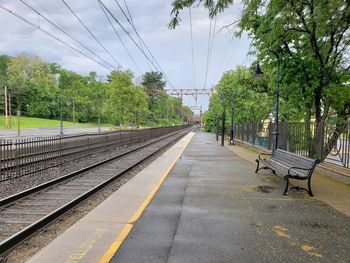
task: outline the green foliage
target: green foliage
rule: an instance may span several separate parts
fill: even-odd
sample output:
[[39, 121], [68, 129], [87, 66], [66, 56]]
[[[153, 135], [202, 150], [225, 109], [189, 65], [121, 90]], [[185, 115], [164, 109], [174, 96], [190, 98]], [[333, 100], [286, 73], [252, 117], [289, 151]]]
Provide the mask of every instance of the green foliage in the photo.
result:
[[8, 64], [10, 59], [11, 58], [5, 55], [0, 55], [0, 86], [2, 87], [7, 84], [8, 78]]
[[163, 79], [163, 74], [164, 73], [151, 71], [152, 72], [147, 72], [143, 75], [142, 79], [141, 84], [144, 88], [146, 92], [150, 97], [154, 98], [163, 93], [166, 83]]
[[110, 120], [114, 123], [123, 125], [127, 125], [128, 122], [134, 122], [139, 127], [144, 117], [146, 116], [148, 108], [147, 95], [142, 88], [135, 86], [132, 81], [133, 75], [130, 71], [119, 71], [114, 73], [108, 86], [107, 95], [108, 96], [107, 103], [106, 113], [110, 116]]
[[[285, 119], [304, 119], [309, 122], [314, 117], [318, 123], [332, 115], [344, 121], [348, 119], [350, 114], [349, 78], [350, 12], [350, 2], [346, 0], [320, 0], [316, 1], [290, 0], [271, 0], [267, 1], [257, 0], [242, 0], [242, 15], [238, 23], [238, 37], [243, 31], [247, 32], [252, 39], [252, 45], [265, 73], [266, 92], [271, 95], [276, 92], [277, 66], [278, 58], [281, 63], [281, 117]], [[233, 5], [233, 0], [173, 0], [172, 18], [169, 27], [174, 28], [180, 23], [180, 11], [190, 6], [203, 6], [207, 8], [211, 17], [217, 15], [229, 6]]]
[[[343, 99], [348, 93], [339, 93], [338, 87], [345, 85], [344, 79], [349, 68], [348, 47], [350, 43], [349, 29], [350, 25], [350, 2], [345, 0], [295, 1], [272, 0], [267, 2], [245, 0], [244, 5], [244, 11], [240, 23], [241, 29], [247, 31], [253, 39], [253, 44], [257, 51], [259, 57], [267, 67], [276, 66], [276, 54], [280, 57], [282, 64], [282, 80], [284, 96], [293, 103], [296, 107], [302, 103], [305, 110], [310, 108], [317, 122], [328, 118], [329, 112], [332, 108], [338, 117], [349, 115], [350, 107], [350, 99], [348, 95], [345, 101]], [[339, 101], [343, 101], [343, 107], [336, 106]]]
[[[179, 99], [167, 95], [164, 90], [165, 82], [161, 72], [149, 72], [144, 75], [142, 87], [134, 84], [133, 80], [134, 76], [131, 71], [112, 71], [107, 77], [107, 83], [98, 79], [96, 72], [90, 72], [86, 77], [75, 72], [64, 69], [54, 63], [48, 63], [35, 56], [22, 53], [14, 57], [0, 56], [0, 86], [2, 90], [6, 84], [11, 94], [12, 109], [17, 109], [21, 111], [21, 115], [59, 120], [62, 108], [63, 119], [75, 122], [96, 122], [100, 118], [102, 122], [107, 122], [120, 125], [150, 126], [180, 124], [182, 114], [185, 121], [192, 119], [192, 111], [188, 108], [182, 107]], [[1, 106], [5, 100], [1, 99], [0, 107]]]
[[214, 129], [212, 128], [216, 126], [216, 119], [221, 116], [223, 109], [223, 103], [226, 106], [227, 120], [230, 120], [233, 112], [235, 123], [253, 123], [251, 122], [259, 123], [267, 118], [272, 109], [273, 103], [271, 97], [264, 93], [258, 92], [259, 84], [253, 76], [250, 69], [242, 67], [237, 67], [236, 71], [227, 71], [222, 77], [216, 87], [217, 93], [211, 97], [209, 105], [209, 112], [205, 114], [204, 118], [205, 120], [205, 129], [209, 131]]
[[159, 72], [155, 72], [151, 71], [144, 74], [142, 78], [141, 84], [148, 96], [149, 108], [149, 118], [151, 122], [157, 125], [175, 124], [180, 123], [182, 118], [186, 122], [191, 122], [193, 113], [191, 109], [185, 106], [181, 106], [181, 101], [177, 98], [175, 98], [167, 94], [164, 90], [166, 83], [163, 79], [163, 73]]

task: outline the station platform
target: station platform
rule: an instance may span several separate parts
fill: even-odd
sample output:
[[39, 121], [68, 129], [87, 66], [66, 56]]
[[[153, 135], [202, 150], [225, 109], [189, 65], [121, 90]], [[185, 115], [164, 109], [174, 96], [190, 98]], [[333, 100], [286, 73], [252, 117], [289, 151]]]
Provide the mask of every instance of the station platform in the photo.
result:
[[285, 182], [279, 177], [268, 172], [254, 173], [255, 165], [239, 156], [235, 153], [217, 144], [212, 134], [199, 132], [189, 134], [121, 188], [103, 203], [28, 261], [33, 262], [126, 262], [130, 263], [147, 262], [288, 262], [349, 262], [350, 254], [350, 221], [348, 216], [336, 210], [327, 204], [309, 196], [303, 192], [290, 191], [286, 197], [282, 195]]

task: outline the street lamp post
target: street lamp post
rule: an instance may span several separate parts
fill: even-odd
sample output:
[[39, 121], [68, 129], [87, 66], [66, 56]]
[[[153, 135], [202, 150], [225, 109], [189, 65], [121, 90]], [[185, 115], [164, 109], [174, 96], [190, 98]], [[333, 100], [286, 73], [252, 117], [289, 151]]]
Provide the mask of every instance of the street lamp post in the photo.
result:
[[224, 95], [222, 94], [221, 100], [222, 100], [223, 105], [222, 120], [222, 127], [221, 142], [221, 146], [224, 146], [225, 130], [225, 116], [226, 108]]
[[230, 134], [230, 145], [234, 145], [234, 103], [233, 94], [231, 97], [231, 117]]
[[275, 104], [275, 123], [273, 133], [273, 143], [274, 141], [273, 149], [273, 153], [278, 147], [278, 136], [279, 118], [279, 92], [280, 74], [280, 59], [279, 55], [275, 52], [272, 52], [276, 55], [278, 62], [277, 81], [276, 99]]
[[63, 98], [61, 93], [60, 108], [60, 135], [63, 136]]
[[101, 130], [101, 120], [100, 111], [99, 109], [98, 116], [98, 131], [100, 134]]
[[[272, 152], [275, 152], [278, 147], [278, 138], [279, 118], [279, 105], [280, 79], [280, 57], [277, 52], [273, 51], [271, 51], [277, 58], [277, 86], [275, 100], [274, 124], [274, 128], [272, 134], [273, 139], [272, 137], [273, 142], [272, 147]], [[263, 73], [260, 68], [259, 63], [258, 63], [255, 69], [254, 75], [257, 76], [257, 77], [263, 74]]]
[[219, 114], [217, 114], [216, 121], [216, 140], [218, 143], [219, 131], [219, 124], [220, 118]]

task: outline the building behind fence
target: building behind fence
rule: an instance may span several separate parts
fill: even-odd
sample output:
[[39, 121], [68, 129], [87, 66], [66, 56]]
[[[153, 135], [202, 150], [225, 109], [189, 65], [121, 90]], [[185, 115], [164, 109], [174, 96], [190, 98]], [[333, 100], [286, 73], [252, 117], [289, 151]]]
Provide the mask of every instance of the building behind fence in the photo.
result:
[[[334, 125], [322, 123], [320, 129], [317, 129], [315, 122], [308, 124], [304, 122], [300, 122], [296, 123], [279, 123], [278, 148], [303, 156], [320, 158], [321, 160], [345, 167], [350, 169], [350, 126], [349, 121], [341, 134], [337, 134], [338, 138], [335, 145], [327, 156], [324, 156], [325, 149], [329, 140], [334, 134]], [[272, 132], [275, 124], [271, 122], [267, 123], [266, 122], [259, 125], [255, 123], [239, 124], [234, 124], [234, 136], [236, 140], [259, 146], [268, 149], [272, 149]]]

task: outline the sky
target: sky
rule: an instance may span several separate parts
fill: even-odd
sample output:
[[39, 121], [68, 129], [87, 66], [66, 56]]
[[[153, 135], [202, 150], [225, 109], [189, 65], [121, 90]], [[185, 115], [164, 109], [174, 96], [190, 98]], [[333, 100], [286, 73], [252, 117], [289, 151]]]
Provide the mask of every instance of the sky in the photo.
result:
[[[223, 13], [211, 21], [206, 10], [200, 7], [192, 8], [192, 20], [194, 68], [193, 72], [189, 9], [183, 10], [180, 16], [182, 20], [179, 26], [173, 31], [168, 28], [171, 10], [171, 0], [126, 0], [136, 29], [167, 77], [171, 84], [167, 83], [167, 89], [175, 88], [179, 89], [210, 88], [218, 82], [225, 71], [233, 69], [238, 65], [248, 66], [253, 59], [248, 54], [250, 41], [246, 34], [239, 38], [234, 37], [232, 32], [223, 27], [239, 19], [241, 11], [238, 1]], [[85, 24], [98, 40], [94, 39], [69, 10], [62, 0], [51, 1], [39, 0], [23, 0], [72, 36], [90, 50], [85, 49], [57, 29], [19, 0], [1, 0], [0, 5], [5, 7], [74, 47], [93, 57], [92, 51], [107, 62], [117, 68], [117, 61], [125, 69], [133, 70], [136, 83], [144, 73], [151, 70], [155, 71], [154, 67], [147, 61], [142, 53], [115, 22], [113, 24], [135, 62], [133, 63], [114, 31], [96, 0], [64, 0], [68, 5]], [[63, 67], [85, 75], [94, 70], [103, 80], [110, 71], [106, 68], [50, 37], [0, 8], [0, 30], [2, 39], [0, 43], [0, 54], [14, 55], [24, 52], [38, 56], [46, 61], [58, 63]], [[135, 33], [114, 0], [102, 0], [103, 2], [123, 26], [132, 38], [137, 39]], [[207, 110], [209, 98], [206, 94], [198, 98], [197, 102], [191, 97], [184, 97], [184, 104], [193, 108], [196, 114], [201, 106], [203, 111]], [[207, 65], [209, 34], [210, 26], [214, 34], [212, 50], [209, 63]], [[121, 5], [125, 10], [124, 0], [118, 0]], [[207, 66], [208, 67], [207, 80], [205, 80]], [[98, 42], [102, 43], [103, 47]]]

